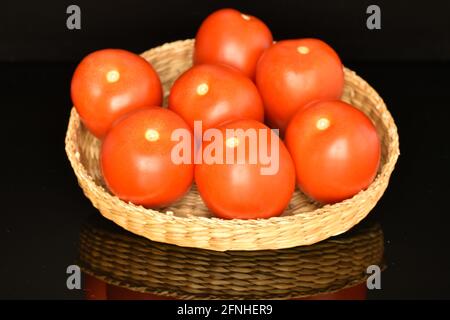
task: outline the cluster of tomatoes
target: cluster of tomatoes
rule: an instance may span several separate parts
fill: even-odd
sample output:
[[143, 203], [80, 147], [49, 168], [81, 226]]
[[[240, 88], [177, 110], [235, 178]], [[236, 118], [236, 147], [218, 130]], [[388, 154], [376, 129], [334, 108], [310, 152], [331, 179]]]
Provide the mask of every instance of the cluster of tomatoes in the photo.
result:
[[[311, 198], [322, 203], [334, 203], [350, 197], [369, 186], [376, 175], [380, 160], [380, 142], [375, 128], [370, 119], [356, 108], [340, 100], [344, 84], [343, 66], [338, 56], [330, 46], [318, 39], [285, 40], [274, 43], [270, 29], [259, 19], [231, 9], [223, 9], [213, 13], [204, 20], [197, 33], [194, 51], [194, 65], [177, 79], [170, 90], [168, 108], [161, 107], [163, 93], [159, 77], [149, 62], [139, 56], [125, 50], [113, 49], [100, 50], [86, 56], [76, 68], [71, 85], [72, 100], [82, 121], [89, 131], [102, 140], [101, 165], [103, 175], [109, 190], [123, 200], [147, 207], [156, 208], [166, 206], [181, 198], [195, 181], [201, 196], [208, 208], [218, 217], [247, 219], [264, 218], [280, 215], [288, 205], [296, 185]], [[258, 141], [259, 148], [268, 146], [274, 141], [278, 142], [278, 168], [274, 174], [262, 174], [260, 169], [265, 165], [259, 160], [254, 163], [197, 163], [193, 161], [174, 163], [172, 154], [177, 142], [172, 139], [173, 130], [185, 129], [195, 141], [193, 130], [195, 121], [201, 121], [203, 129], [213, 128], [224, 134], [230, 129], [253, 129], [264, 130], [279, 129], [279, 136], [271, 133], [268, 139]], [[235, 148], [240, 142], [236, 138], [223, 140], [223, 149]], [[212, 141], [201, 141], [199, 151], [204, 151]], [[245, 160], [251, 158], [254, 151], [246, 148]], [[191, 158], [197, 151], [193, 141]]]

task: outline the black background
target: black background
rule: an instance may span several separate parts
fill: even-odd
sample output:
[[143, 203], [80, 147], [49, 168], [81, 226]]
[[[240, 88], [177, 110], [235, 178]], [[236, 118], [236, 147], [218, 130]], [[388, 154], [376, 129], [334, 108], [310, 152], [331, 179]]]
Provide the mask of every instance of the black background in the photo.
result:
[[[381, 222], [385, 234], [386, 258], [389, 268], [383, 273], [382, 290], [369, 292], [369, 298], [450, 298], [449, 211], [448, 207], [450, 150], [448, 141], [450, 85], [449, 77], [450, 69], [450, 3], [444, 0], [415, 3], [404, 1], [256, 1], [246, 3], [211, 1], [110, 1], [54, 1], [33, 2], [8, 1], [0, 3], [0, 62], [2, 167], [1, 184], [2, 202], [0, 212], [0, 298], [81, 298], [83, 292], [66, 290], [66, 267], [74, 263], [80, 226], [90, 214], [98, 214], [81, 192], [64, 151], [64, 138], [71, 105], [69, 94], [70, 79], [77, 62], [87, 53], [104, 47], [121, 47], [137, 52], [174, 40], [194, 37], [200, 23], [214, 8], [233, 7], [261, 18], [270, 26], [276, 39], [312, 36], [322, 38], [333, 46], [341, 56], [345, 65], [355, 70], [379, 92], [386, 102], [399, 128], [401, 155], [388, 189], [372, 214]], [[72, 31], [66, 29], [66, 9], [69, 4], [79, 4], [82, 12], [82, 30]], [[369, 4], [379, 4], [382, 14], [382, 29], [371, 31], [366, 28], [366, 9]]]
[[[446, 61], [450, 60], [450, 2], [445, 0], [417, 1], [324, 0], [312, 1], [299, 0], [255, 1], [168, 0], [162, 1], [126, 0], [113, 1], [109, 0], [62, 0], [28, 1], [7, 0], [5, 5], [3, 0], [0, 14], [2, 27], [0, 31], [2, 42], [0, 49], [0, 60], [11, 61], [79, 61], [82, 56], [94, 50], [106, 47], [118, 47], [140, 52], [167, 42], [194, 37], [196, 30], [206, 15], [219, 8], [232, 7], [259, 17], [270, 26], [275, 39], [282, 39], [304, 37], [318, 37], [324, 39], [334, 47], [345, 61], [425, 60]], [[381, 8], [382, 30], [370, 31], [366, 28], [366, 10], [369, 4], [377, 4]], [[67, 30], [66, 25], [66, 8], [71, 4], [77, 4], [81, 9], [82, 22], [81, 30]]]

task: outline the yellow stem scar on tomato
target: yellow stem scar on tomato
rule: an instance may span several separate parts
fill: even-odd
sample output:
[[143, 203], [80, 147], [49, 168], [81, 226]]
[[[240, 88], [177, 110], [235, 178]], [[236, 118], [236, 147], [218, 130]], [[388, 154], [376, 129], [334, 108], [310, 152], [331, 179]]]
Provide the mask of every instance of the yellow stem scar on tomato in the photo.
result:
[[149, 141], [150, 142], [158, 141], [160, 136], [158, 131], [153, 129], [147, 129], [147, 131], [145, 133], [145, 139]]
[[322, 131], [327, 129], [330, 125], [330, 123], [329, 119], [325, 118], [320, 118], [316, 123], [316, 125], [317, 129], [322, 130]]
[[106, 77], [106, 78], [109, 83], [113, 83], [118, 81], [120, 78], [120, 73], [116, 70], [111, 70], [107, 72]]
[[308, 47], [304, 46], [299, 46], [298, 48], [297, 46], [297, 51], [301, 54], [307, 54], [311, 51], [310, 50]]
[[249, 16], [245, 14], [241, 14], [241, 17], [245, 20], [249, 21], [250, 20], [250, 16]]
[[234, 148], [238, 146], [239, 144], [239, 139], [236, 137], [231, 137], [226, 140], [226, 146], [229, 148]]
[[202, 96], [208, 93], [209, 89], [209, 88], [208, 84], [204, 83], [202, 83], [198, 85], [196, 89], [197, 94]]

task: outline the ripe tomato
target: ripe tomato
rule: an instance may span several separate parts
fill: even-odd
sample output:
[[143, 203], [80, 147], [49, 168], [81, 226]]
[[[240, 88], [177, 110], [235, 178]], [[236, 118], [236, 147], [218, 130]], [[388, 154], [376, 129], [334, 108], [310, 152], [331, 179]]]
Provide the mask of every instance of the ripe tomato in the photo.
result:
[[338, 56], [332, 48], [322, 41], [317, 39], [283, 40], [275, 44], [264, 53], [258, 64], [256, 74], [256, 82], [264, 102], [267, 122], [272, 128], [279, 128], [282, 134], [287, 126], [290, 119], [296, 111], [305, 108], [307, 104], [317, 100], [332, 100], [341, 98], [344, 82], [344, 77], [342, 64]]
[[[244, 219], [267, 218], [280, 215], [288, 205], [295, 188], [295, 170], [293, 162], [284, 144], [275, 133], [263, 124], [254, 120], [246, 119], [230, 122], [218, 128], [223, 139], [212, 142], [204, 142], [202, 146], [203, 161], [195, 166], [195, 179], [200, 195], [209, 209], [218, 217], [229, 219], [237, 218]], [[219, 161], [213, 162], [206, 159], [206, 151], [211, 147], [212, 143], [217, 143], [221, 150], [213, 152]], [[226, 131], [240, 129], [246, 131], [250, 129], [248, 136], [238, 135], [227, 136]], [[259, 153], [265, 154], [268, 149], [273, 162], [264, 161]], [[235, 162], [226, 161], [227, 152], [234, 154]], [[253, 140], [249, 138], [252, 130], [256, 133]], [[269, 172], [263, 172], [262, 168], [271, 168]], [[242, 151], [243, 157], [239, 158], [239, 147]], [[259, 132], [265, 132], [266, 137], [261, 137]]]
[[180, 198], [189, 188], [193, 180], [193, 162], [177, 164], [172, 160], [172, 150], [178, 142], [171, 140], [172, 132], [176, 129], [185, 129], [192, 141], [192, 132], [184, 120], [172, 111], [158, 107], [152, 107], [133, 112], [115, 125], [104, 139], [101, 151], [101, 165], [105, 181], [110, 190], [117, 196], [123, 200], [150, 207], [157, 207], [166, 205]]
[[194, 55], [194, 64], [213, 63], [223, 63], [234, 67], [240, 70], [247, 76], [253, 78], [257, 62], [264, 50], [272, 44], [273, 40], [272, 35], [269, 29], [262, 21], [255, 17], [243, 14], [236, 10], [232, 9], [221, 9], [211, 14], [205, 19], [200, 27], [196, 36]]
[[295, 114], [286, 131], [285, 142], [295, 162], [298, 186], [310, 197], [322, 203], [335, 203], [353, 196], [370, 185], [376, 175], [380, 160], [381, 145], [375, 128], [370, 119], [361, 111], [342, 101], [325, 101], [311, 105], [306, 109]]
[[208, 65], [204, 65], [194, 66], [178, 78], [172, 87], [169, 98], [169, 108], [179, 114], [193, 128], [195, 120], [201, 120], [203, 129], [216, 127], [223, 122], [245, 118], [254, 119], [262, 122], [264, 118], [264, 109], [261, 98], [257, 89], [253, 82], [238, 71], [223, 65]]
[[133, 53], [118, 49], [105, 49], [91, 53], [82, 60], [74, 72], [71, 85], [71, 94], [72, 100], [82, 121], [92, 134], [102, 139], [115, 121], [129, 112], [138, 108], [162, 105], [162, 89], [159, 77], [150, 64], [143, 58]]

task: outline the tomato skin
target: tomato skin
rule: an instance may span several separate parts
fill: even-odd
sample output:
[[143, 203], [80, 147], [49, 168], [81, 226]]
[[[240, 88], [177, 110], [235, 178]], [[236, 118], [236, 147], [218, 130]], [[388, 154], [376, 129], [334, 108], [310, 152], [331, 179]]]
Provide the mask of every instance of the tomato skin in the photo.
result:
[[247, 77], [254, 78], [255, 71], [257, 62], [264, 50], [268, 48], [273, 42], [271, 31], [262, 21], [255, 17], [241, 14], [239, 11], [232, 9], [221, 9], [211, 14], [204, 20], [199, 29], [196, 36], [194, 55], [194, 64], [213, 63], [221, 63], [229, 65], [242, 71]]
[[[104, 49], [92, 53], [86, 56], [77, 67], [74, 73], [71, 84], [71, 94], [72, 100], [81, 119], [90, 132], [99, 138], [103, 138], [114, 123], [129, 112], [143, 107], [158, 106], [162, 104], [162, 87], [159, 77], [151, 65], [143, 58], [126, 50], [116, 49]], [[116, 76], [115, 80], [111, 75]], [[112, 75], [111, 71], [116, 73]]]
[[279, 128], [282, 134], [285, 130], [290, 119], [296, 111], [303, 109], [311, 102], [319, 100], [332, 100], [341, 98], [344, 85], [344, 76], [342, 63], [334, 50], [323, 41], [316, 39], [299, 39], [297, 40], [287, 40], [278, 42], [269, 48], [262, 56], [258, 64], [256, 74], [256, 82], [264, 102], [267, 122], [273, 128]]
[[[245, 118], [254, 119], [262, 122], [264, 118], [264, 109], [262, 100], [256, 87], [253, 82], [238, 71], [223, 65], [205, 65], [194, 66], [178, 78], [172, 87], [169, 98], [169, 108], [178, 114], [193, 128], [195, 120], [202, 120], [202, 125], [204, 130], [210, 128], [216, 127], [225, 122]], [[197, 91], [202, 88], [209, 88], [202, 91]]]
[[[306, 110], [300, 111], [293, 117], [286, 131], [285, 141], [295, 163], [298, 185], [302, 191], [317, 201], [324, 203], [335, 203], [351, 197], [369, 186], [376, 176], [380, 161], [381, 151], [381, 144], [374, 125], [366, 115], [352, 106], [342, 101], [326, 101], [316, 103], [310, 106]], [[322, 119], [328, 119], [328, 128], [326, 122]]]
[[[249, 164], [250, 147], [246, 143], [246, 160], [244, 164], [237, 163], [227, 164], [208, 163], [204, 161], [195, 166], [195, 179], [200, 195], [209, 209], [218, 217], [229, 219], [247, 219], [268, 218], [280, 215], [288, 205], [295, 188], [295, 170], [293, 162], [283, 142], [279, 140], [279, 164], [278, 171], [272, 175], [262, 175], [260, 169], [268, 166], [262, 164], [259, 157], [257, 163]], [[224, 137], [227, 129], [264, 129], [271, 133], [266, 140], [258, 140], [258, 146], [265, 142], [270, 150], [271, 139], [280, 139], [267, 126], [257, 121], [249, 119], [245, 119], [227, 123], [218, 128]], [[203, 152], [209, 143], [203, 143], [202, 150]], [[224, 151], [227, 147], [225, 137], [223, 141]], [[226, 156], [223, 151], [224, 162]]]
[[[192, 141], [192, 132], [184, 120], [172, 111], [158, 107], [152, 107], [135, 111], [116, 124], [108, 133], [103, 142], [101, 152], [101, 167], [106, 184], [111, 191], [122, 200], [149, 207], [158, 207], [167, 205], [179, 199], [191, 186], [193, 179], [193, 160], [188, 164], [175, 164], [171, 158], [171, 151], [178, 142], [170, 140], [173, 130], [181, 128], [188, 132]], [[146, 136], [149, 129], [156, 131], [159, 136], [158, 140], [154, 141], [147, 140]]]

